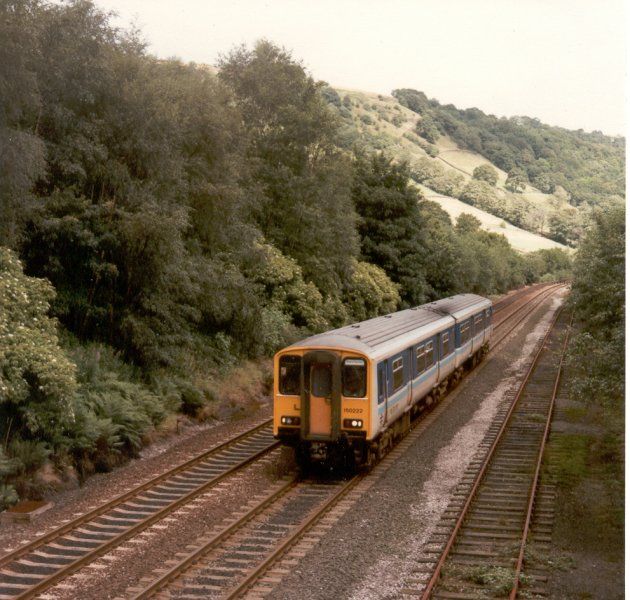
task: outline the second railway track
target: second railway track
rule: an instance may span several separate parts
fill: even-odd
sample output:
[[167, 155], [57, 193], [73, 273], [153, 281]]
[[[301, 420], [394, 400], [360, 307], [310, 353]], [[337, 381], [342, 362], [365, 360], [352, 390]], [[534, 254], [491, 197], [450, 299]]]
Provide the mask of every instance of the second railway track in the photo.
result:
[[[566, 314], [559, 313], [546, 333], [529, 370], [510, 405], [498, 414], [477, 454], [472, 460], [423, 556], [419, 558], [419, 566], [403, 590], [404, 596], [450, 600], [474, 600], [499, 597], [515, 599], [521, 586], [526, 582], [528, 595], [545, 594], [538, 584], [545, 579], [538, 573], [528, 578], [523, 576], [525, 551], [533, 518], [539, 476], [545, 443], [550, 427], [554, 401], [557, 395], [570, 328]], [[546, 521], [537, 528], [550, 531], [550, 514], [537, 515]]]

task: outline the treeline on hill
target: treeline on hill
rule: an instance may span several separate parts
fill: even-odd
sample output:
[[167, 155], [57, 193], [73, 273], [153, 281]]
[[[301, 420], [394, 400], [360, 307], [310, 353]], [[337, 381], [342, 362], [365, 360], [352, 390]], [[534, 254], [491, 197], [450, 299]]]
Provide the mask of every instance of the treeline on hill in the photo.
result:
[[[436, 99], [430, 99], [422, 92], [410, 89], [400, 89], [392, 92], [400, 103], [420, 115], [415, 132], [427, 142], [424, 146], [429, 155], [436, 155], [434, 144], [442, 134], [449, 135], [461, 148], [479, 153], [508, 174], [505, 186], [507, 191], [499, 195], [495, 189], [496, 179], [473, 174], [474, 180], [465, 185], [463, 179], [453, 172], [449, 172], [428, 160], [418, 165], [415, 174], [416, 179], [439, 192], [456, 197], [521, 227], [550, 237], [564, 244], [577, 245], [590, 218], [590, 210], [594, 207], [605, 207], [622, 203], [625, 195], [625, 138], [604, 135], [600, 132], [572, 131], [543, 124], [536, 119], [525, 117], [498, 118], [493, 115], [487, 115], [477, 108], [457, 109], [453, 104], [441, 105]], [[557, 207], [551, 214], [547, 224], [537, 204], [519, 196], [529, 184], [546, 194], [554, 194]]]
[[476, 219], [462, 216], [455, 227], [439, 206], [423, 200], [409, 184], [409, 168], [383, 155], [371, 155], [341, 147], [338, 117], [322, 96], [322, 89], [287, 52], [264, 40], [251, 49], [237, 48], [220, 60], [218, 76], [207, 67], [151, 57], [135, 34], [119, 30], [88, 0], [59, 5], [37, 0], [7, 0], [0, 7], [0, 411], [0, 505], [42, 493], [46, 485], [36, 476], [43, 464], [85, 476], [109, 468], [141, 447], [147, 434], [168, 415], [180, 410], [191, 415], [218, 404], [215, 381], [244, 360], [265, 356], [297, 337], [461, 291], [491, 294], [542, 278], [563, 276], [570, 264], [563, 252], [543, 251], [522, 257], [511, 249], [503, 236], [482, 232]]

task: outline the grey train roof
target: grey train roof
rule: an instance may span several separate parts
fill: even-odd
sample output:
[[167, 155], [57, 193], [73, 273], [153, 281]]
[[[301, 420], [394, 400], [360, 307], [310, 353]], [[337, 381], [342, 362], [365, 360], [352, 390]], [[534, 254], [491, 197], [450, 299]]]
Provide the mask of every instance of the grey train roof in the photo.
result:
[[487, 298], [474, 294], [461, 294], [446, 298], [422, 306], [440, 313], [453, 316], [457, 318], [471, 312], [470, 309], [482, 303], [490, 307], [491, 303]]
[[422, 327], [442, 321], [448, 327], [448, 319], [454, 316], [482, 303], [490, 306], [490, 300], [474, 294], [461, 294], [455, 296], [413, 308], [359, 322], [307, 338], [292, 345], [302, 347], [308, 346], [323, 347], [337, 346], [363, 352], [373, 350], [395, 339]]

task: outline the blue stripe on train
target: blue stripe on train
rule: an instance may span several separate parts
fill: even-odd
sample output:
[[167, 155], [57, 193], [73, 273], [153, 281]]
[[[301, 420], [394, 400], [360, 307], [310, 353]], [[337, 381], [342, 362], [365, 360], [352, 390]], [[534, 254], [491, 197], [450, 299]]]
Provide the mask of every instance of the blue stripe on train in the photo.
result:
[[[436, 369], [440, 366], [444, 366], [452, 361], [456, 356], [470, 350], [470, 341], [461, 347], [457, 349], [448, 356], [442, 359], [423, 374], [412, 381], [412, 391], [422, 383], [429, 377], [435, 374]], [[402, 399], [405, 398], [408, 391], [406, 385], [389, 399], [388, 398], [387, 403], [390, 407], [394, 405]], [[385, 410], [386, 402], [382, 402], [378, 407], [378, 415], [382, 414]], [[473, 342], [478, 337], [484, 335], [481, 333], [473, 338]]]

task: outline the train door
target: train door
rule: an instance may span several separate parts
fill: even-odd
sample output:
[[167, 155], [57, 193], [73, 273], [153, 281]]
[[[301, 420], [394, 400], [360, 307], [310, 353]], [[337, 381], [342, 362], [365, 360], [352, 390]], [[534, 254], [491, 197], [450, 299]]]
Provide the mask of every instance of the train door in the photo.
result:
[[313, 351], [303, 356], [302, 416], [303, 428], [303, 436], [308, 439], [335, 440], [338, 438], [340, 429], [341, 399], [341, 378], [340, 357], [334, 353], [323, 351]]
[[388, 387], [387, 382], [387, 373], [386, 362], [384, 361], [379, 363], [378, 362], [377, 371], [378, 398], [378, 416], [380, 425], [383, 426], [387, 421], [387, 391]]

